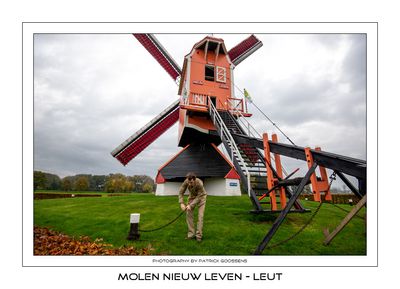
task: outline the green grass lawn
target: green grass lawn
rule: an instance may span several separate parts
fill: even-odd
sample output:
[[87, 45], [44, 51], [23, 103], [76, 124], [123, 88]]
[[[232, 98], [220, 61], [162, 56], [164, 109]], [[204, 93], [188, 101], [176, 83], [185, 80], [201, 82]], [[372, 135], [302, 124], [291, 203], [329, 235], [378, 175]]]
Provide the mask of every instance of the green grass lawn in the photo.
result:
[[[277, 215], [256, 215], [248, 213], [252, 208], [251, 203], [247, 196], [235, 197], [222, 197], [208, 196], [204, 221], [204, 239], [201, 244], [193, 240], [185, 240], [187, 227], [184, 215], [171, 225], [161, 230], [147, 233], [142, 231], [140, 241], [127, 241], [130, 213], [140, 213], [140, 229], [152, 229], [167, 223], [176, 217], [180, 212], [177, 196], [162, 196], [157, 197], [151, 194], [142, 194], [136, 193], [125, 196], [111, 197], [99, 197], [38, 200], [34, 200], [34, 223], [38, 226], [48, 227], [71, 236], [88, 236], [93, 239], [102, 238], [105, 242], [118, 247], [125, 245], [134, 246], [140, 248], [146, 247], [150, 244], [154, 249], [153, 254], [158, 255], [251, 255], [268, 231]], [[331, 231], [337, 226], [347, 213], [329, 204], [323, 204], [322, 208], [309, 226], [300, 234], [290, 241], [278, 247], [264, 250], [264, 255], [366, 255], [366, 229], [365, 220], [355, 217], [333, 241], [328, 247], [323, 245], [324, 238], [323, 229], [328, 227]], [[311, 213], [290, 213], [271, 241], [270, 245], [285, 239], [295, 233], [306, 222], [319, 204], [308, 201], [301, 201], [305, 207], [311, 209]], [[366, 211], [364, 207], [358, 215], [365, 218]], [[352, 208], [348, 205], [340, 205], [348, 211]]]

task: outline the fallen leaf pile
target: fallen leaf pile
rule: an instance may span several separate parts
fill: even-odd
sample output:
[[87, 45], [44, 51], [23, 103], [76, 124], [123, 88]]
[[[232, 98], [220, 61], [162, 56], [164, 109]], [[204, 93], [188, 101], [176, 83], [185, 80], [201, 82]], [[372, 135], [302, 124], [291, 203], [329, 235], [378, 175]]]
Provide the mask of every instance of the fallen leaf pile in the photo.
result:
[[138, 248], [122, 246], [123, 247], [115, 248], [109, 244], [102, 243], [103, 239], [98, 239], [91, 241], [89, 237], [85, 236], [77, 238], [74, 238], [64, 234], [53, 231], [47, 228], [39, 227], [34, 226], [34, 255], [151, 255], [151, 251], [154, 250], [150, 245], [146, 248], [138, 249]]

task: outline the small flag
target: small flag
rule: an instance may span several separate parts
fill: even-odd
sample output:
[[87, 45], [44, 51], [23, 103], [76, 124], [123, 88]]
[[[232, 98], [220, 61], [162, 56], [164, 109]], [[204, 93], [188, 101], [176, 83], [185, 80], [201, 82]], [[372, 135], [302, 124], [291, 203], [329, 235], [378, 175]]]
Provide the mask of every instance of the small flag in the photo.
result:
[[252, 99], [251, 101], [251, 96], [250, 95], [246, 89], [244, 89], [244, 94], [245, 98], [249, 100], [251, 103]]

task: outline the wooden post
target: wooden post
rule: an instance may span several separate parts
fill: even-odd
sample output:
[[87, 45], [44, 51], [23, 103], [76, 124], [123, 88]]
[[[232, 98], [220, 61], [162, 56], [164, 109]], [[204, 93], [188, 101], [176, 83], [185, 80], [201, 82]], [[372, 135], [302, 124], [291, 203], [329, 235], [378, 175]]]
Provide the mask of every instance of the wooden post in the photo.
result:
[[329, 245], [329, 244], [336, 236], [351, 220], [359, 211], [366, 203], [366, 194], [356, 205], [342, 221], [338, 227], [331, 233], [329, 235], [329, 231], [324, 242], [324, 245]]
[[[311, 182], [314, 199], [314, 201], [322, 202], [321, 201], [321, 192], [325, 192], [325, 201], [331, 201], [332, 199], [330, 191], [330, 188], [326, 171], [326, 168], [320, 165], [319, 166], [320, 168], [321, 180], [317, 179], [316, 173], [314, 173], [311, 177]], [[308, 167], [310, 168], [310, 166], [314, 163], [313, 156], [309, 147], [308, 146], [305, 150], [306, 158]], [[318, 146], [315, 150], [317, 151], [321, 151], [321, 150]]]
[[[321, 202], [320, 192], [318, 189], [316, 174], [314, 173], [313, 173], [310, 178], [311, 180], [312, 189], [314, 201]], [[311, 149], [308, 147], [305, 148], [305, 152], [308, 168], [310, 168], [314, 163], [313, 158], [311, 153]]]
[[[283, 179], [282, 168], [280, 156], [279, 154], [274, 154], [275, 162], [275, 167], [279, 178]], [[280, 194], [280, 204], [282, 210], [286, 205], [287, 201], [286, 198], [286, 194], [285, 187], [281, 186], [279, 190]], [[272, 134], [272, 141], [275, 143], [279, 142], [276, 134]]]
[[[321, 179], [321, 181], [317, 181], [319, 188], [320, 191], [325, 192], [325, 201], [332, 201], [332, 195], [331, 197], [330, 187], [326, 170], [326, 168], [320, 165], [319, 167]], [[321, 151], [321, 149], [320, 147], [316, 147], [315, 150], [317, 151]]]
[[[268, 190], [270, 190], [274, 187], [274, 183], [275, 177], [274, 179], [272, 168], [269, 166], [272, 166], [271, 160], [269, 143], [268, 134], [264, 132], [263, 137], [263, 141], [265, 158], [267, 163], [266, 165], [267, 177], [267, 186]], [[277, 205], [276, 201], [275, 190], [270, 191], [271, 211], [276, 211], [277, 209]]]

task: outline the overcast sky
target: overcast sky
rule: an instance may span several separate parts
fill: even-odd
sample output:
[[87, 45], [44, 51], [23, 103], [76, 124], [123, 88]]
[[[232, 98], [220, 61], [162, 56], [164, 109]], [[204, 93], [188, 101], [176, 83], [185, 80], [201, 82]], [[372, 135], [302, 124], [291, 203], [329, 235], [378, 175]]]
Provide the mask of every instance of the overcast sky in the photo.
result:
[[[177, 146], [177, 123], [125, 167], [109, 154], [112, 150], [178, 98], [178, 86], [131, 34], [36, 34], [34, 40], [34, 169], [54, 173], [62, 177], [81, 173], [96, 174], [123, 173], [127, 175], [144, 174], [155, 177], [158, 168], [179, 150]], [[241, 89], [246, 88], [257, 105], [299, 146], [321, 146], [323, 150], [366, 160], [366, 36], [361, 34], [256, 34], [265, 45], [235, 68], [234, 75], [235, 85]], [[197, 42], [207, 34], [155, 34], [158, 39], [181, 67], [183, 58]], [[251, 104], [248, 109], [255, 114], [248, 120], [261, 132], [277, 132], [268, 121], [263, 118]], [[249, 35], [214, 34], [223, 39], [228, 50]], [[295, 162], [282, 158], [287, 171], [306, 166], [304, 162]], [[282, 135], [278, 135], [280, 141], [287, 142]], [[242, 96], [238, 89], [235, 96]]]

